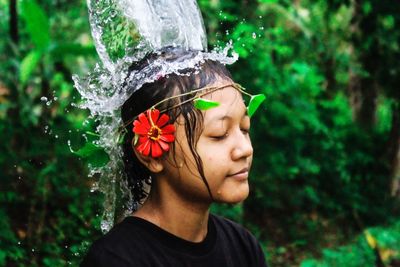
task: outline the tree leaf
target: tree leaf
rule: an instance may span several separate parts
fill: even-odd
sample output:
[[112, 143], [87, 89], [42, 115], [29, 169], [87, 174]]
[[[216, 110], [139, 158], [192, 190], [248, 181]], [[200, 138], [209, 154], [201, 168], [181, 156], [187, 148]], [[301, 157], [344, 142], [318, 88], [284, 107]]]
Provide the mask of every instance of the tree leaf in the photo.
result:
[[91, 167], [93, 167], [98, 168], [106, 165], [110, 160], [110, 159], [107, 153], [103, 150], [97, 150], [99, 151], [93, 154], [89, 157], [87, 159], [87, 163], [91, 165]]
[[253, 95], [250, 100], [250, 102], [247, 109], [249, 117], [253, 117], [252, 116], [256, 111], [259, 107], [260, 105], [266, 98], [264, 94], [259, 94], [257, 95]]
[[29, 53], [22, 61], [20, 67], [19, 74], [19, 78], [22, 84], [25, 84], [28, 80], [35, 69], [41, 58], [42, 54], [41, 52], [34, 50]]
[[92, 44], [88, 45], [84, 45], [76, 43], [53, 43], [51, 47], [51, 55], [54, 57], [64, 57], [67, 55], [79, 56], [96, 55], [96, 53], [95, 46]]
[[198, 98], [194, 100], [194, 104], [195, 108], [196, 108], [200, 110], [207, 110], [216, 107], [220, 105], [220, 103], [218, 102], [213, 101], [201, 98]]
[[110, 160], [108, 155], [104, 150], [102, 147], [96, 145], [91, 142], [87, 142], [84, 146], [77, 151], [72, 152], [81, 157], [86, 159], [88, 163], [89, 164], [93, 167], [101, 167], [107, 164]]
[[84, 146], [77, 151], [74, 151], [73, 153], [79, 156], [84, 158], [88, 157], [97, 152], [103, 150], [104, 152], [104, 149], [99, 146], [96, 145], [91, 142], [87, 142]]
[[50, 25], [49, 20], [43, 9], [38, 4], [35, 0], [23, 0], [21, 3], [21, 14], [26, 24], [27, 30], [33, 43], [35, 44], [36, 48], [40, 50], [44, 50], [48, 48], [50, 43]]

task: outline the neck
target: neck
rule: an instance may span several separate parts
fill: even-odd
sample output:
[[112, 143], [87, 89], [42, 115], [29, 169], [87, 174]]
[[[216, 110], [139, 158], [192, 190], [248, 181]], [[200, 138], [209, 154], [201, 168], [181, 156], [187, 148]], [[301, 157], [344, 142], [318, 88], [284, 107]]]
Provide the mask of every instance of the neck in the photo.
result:
[[201, 242], [206, 236], [208, 223], [210, 203], [198, 203], [195, 201], [189, 201], [180, 196], [173, 191], [167, 190], [160, 190], [158, 184], [153, 184], [151, 191], [147, 199], [141, 208], [132, 215], [140, 217], [181, 238], [193, 242]]

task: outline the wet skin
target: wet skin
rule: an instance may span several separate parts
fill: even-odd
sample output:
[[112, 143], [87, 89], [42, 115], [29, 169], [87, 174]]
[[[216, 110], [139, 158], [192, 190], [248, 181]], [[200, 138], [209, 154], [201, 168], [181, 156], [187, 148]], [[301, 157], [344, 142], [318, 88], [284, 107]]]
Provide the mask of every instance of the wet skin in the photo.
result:
[[[203, 162], [205, 176], [209, 184], [214, 201], [225, 203], [237, 203], [242, 201], [247, 198], [249, 192], [248, 177], [248, 173], [251, 165], [253, 150], [249, 135], [250, 123], [250, 119], [246, 114], [246, 109], [240, 92], [232, 87], [226, 87], [203, 97], [220, 103], [218, 107], [208, 110], [204, 112], [204, 128], [198, 141], [196, 149]], [[177, 142], [175, 154], [177, 161], [185, 163], [180, 168], [176, 168], [176, 164], [171, 164], [171, 166], [165, 166], [165, 170], [171, 178], [171, 182], [181, 195], [189, 198], [188, 200], [208, 202], [212, 201], [206, 187], [200, 176], [187, 143], [183, 125], [177, 124], [176, 142]]]
[[[204, 173], [211, 190], [212, 199], [200, 175], [189, 147], [184, 128], [184, 121], [181, 117], [176, 120], [175, 147], [164, 158], [156, 159], [141, 156], [136, 153], [138, 157], [150, 170], [154, 178], [150, 194], [143, 207], [132, 215], [141, 217], [182, 238], [193, 242], [201, 241], [207, 233], [207, 226], [209, 207], [213, 201], [223, 203], [238, 203], [246, 199], [249, 193], [248, 174], [252, 162], [253, 150], [249, 135], [250, 119], [246, 114], [246, 107], [240, 92], [232, 87], [227, 87], [202, 97], [220, 103], [220, 105], [204, 112], [204, 128], [197, 143], [196, 150], [202, 160]], [[212, 85], [221, 86], [230, 82], [222, 80], [220, 82]]]

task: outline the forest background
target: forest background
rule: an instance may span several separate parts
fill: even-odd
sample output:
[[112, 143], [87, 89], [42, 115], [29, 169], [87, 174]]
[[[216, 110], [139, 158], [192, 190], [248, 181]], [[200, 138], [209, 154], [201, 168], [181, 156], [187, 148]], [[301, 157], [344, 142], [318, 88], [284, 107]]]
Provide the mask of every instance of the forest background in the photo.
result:
[[[251, 195], [241, 206], [214, 205], [213, 210], [243, 224], [256, 234], [262, 243], [270, 266], [400, 266], [400, 219], [399, 215], [400, 179], [400, 1], [378, 0], [306, 0], [212, 1], [200, 0], [199, 4], [203, 14], [210, 47], [221, 46], [231, 40], [240, 57], [238, 62], [229, 67], [235, 79], [253, 93], [263, 92], [267, 97], [265, 104], [253, 118], [252, 135], [255, 157], [251, 177]], [[86, 75], [98, 60], [90, 33], [85, 0], [0, 0], [0, 138], [0, 238], [0, 266], [78, 266], [90, 243], [101, 235], [102, 194], [91, 190], [98, 177], [88, 177], [88, 164], [102, 164], [102, 160], [88, 152], [72, 153], [83, 146], [90, 132], [95, 132], [95, 123], [88, 119], [88, 112], [75, 107], [82, 100], [73, 86], [71, 75]]]

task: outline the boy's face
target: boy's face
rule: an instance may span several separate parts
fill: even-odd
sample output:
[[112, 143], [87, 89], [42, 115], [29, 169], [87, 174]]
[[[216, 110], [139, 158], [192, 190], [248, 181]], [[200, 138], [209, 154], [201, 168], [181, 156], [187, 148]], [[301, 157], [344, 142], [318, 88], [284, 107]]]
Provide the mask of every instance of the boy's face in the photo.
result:
[[[248, 175], [252, 160], [253, 150], [249, 135], [250, 119], [246, 114], [246, 107], [243, 102], [241, 93], [233, 87], [227, 87], [204, 96], [203, 98], [218, 102], [220, 106], [204, 111], [204, 128], [199, 138], [196, 149], [203, 163], [204, 174], [210, 187], [213, 198], [216, 202], [229, 203], [237, 203], [246, 199], [249, 193]], [[211, 198], [195, 164], [195, 160], [190, 150], [186, 137], [183, 119], [178, 119], [176, 126], [176, 138], [175, 151], [169, 154], [169, 163], [164, 170], [167, 177], [170, 177], [171, 189], [174, 188], [177, 197], [181, 197], [191, 201], [211, 202]], [[214, 86], [220, 86], [230, 82], [222, 80]], [[173, 159], [172, 153], [175, 153], [176, 163], [172, 165]]]

